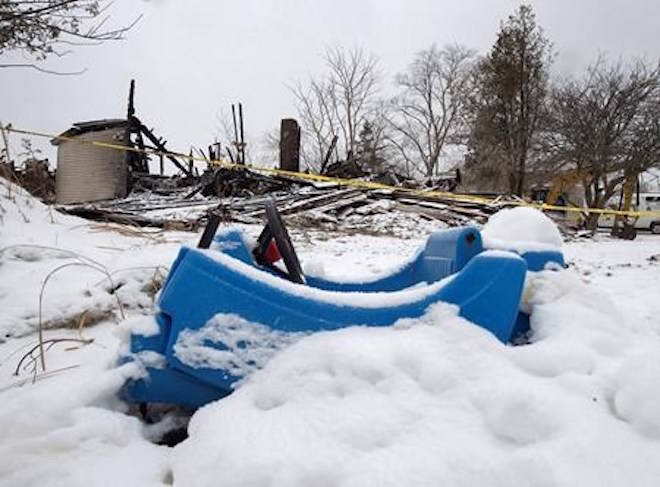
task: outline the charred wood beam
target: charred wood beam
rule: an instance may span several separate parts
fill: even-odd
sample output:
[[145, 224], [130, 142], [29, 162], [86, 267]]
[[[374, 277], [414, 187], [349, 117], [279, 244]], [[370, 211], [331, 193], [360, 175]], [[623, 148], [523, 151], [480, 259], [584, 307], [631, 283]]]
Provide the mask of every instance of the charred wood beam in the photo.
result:
[[130, 83], [127, 112], [127, 119], [130, 120], [135, 114], [134, 100], [135, 86], [135, 81], [133, 78]]
[[245, 165], [245, 149], [244, 132], [243, 111], [242, 107], [242, 103], [239, 102], [238, 107], [239, 105], [239, 112], [240, 134], [240, 143], [241, 163]]
[[322, 163], [320, 170], [320, 174], [324, 174], [327, 166], [329, 162], [331, 156], [333, 152], [334, 151], [339, 138], [336, 134], [332, 140], [327, 152]]
[[234, 131], [234, 144], [236, 148], [236, 161], [238, 164], [242, 164], [241, 156], [241, 152], [239, 146], [238, 132], [237, 125], [235, 105], [232, 103], [232, 115]]
[[[280, 214], [285, 215], [294, 214], [303, 211], [309, 210], [329, 203], [335, 201], [350, 197], [361, 191], [359, 190], [351, 189], [347, 189], [319, 195], [311, 195], [310, 197], [304, 198], [291, 204], [278, 209]], [[261, 209], [241, 215], [248, 217], [259, 216], [263, 214], [265, 210]]]
[[[149, 173], [148, 160], [148, 156], [143, 152], [135, 154], [137, 162], [137, 168], [140, 172]], [[143, 137], [141, 132], [139, 130], [137, 133], [137, 143], [138, 147], [141, 151], [145, 151], [145, 146]]]
[[60, 207], [58, 210], [69, 214], [96, 221], [115, 223], [140, 227], [151, 227], [169, 229], [196, 231], [199, 226], [198, 220], [159, 219], [146, 217], [135, 213], [130, 213], [118, 211], [109, 211], [97, 208], [75, 207]]
[[169, 160], [181, 171], [188, 176], [192, 176], [192, 172], [179, 161], [168, 152], [161, 140], [156, 137], [150, 130], [135, 117], [132, 117], [137, 120], [138, 125], [139, 123], [140, 130], [155, 147], [161, 152], [165, 152], [165, 156]]
[[201, 249], [208, 249], [216, 233], [221, 220], [221, 216], [216, 213], [210, 213], [208, 217], [208, 221], [204, 230], [197, 247]]
[[226, 147], [226, 150], [228, 154], [230, 161], [233, 164], [235, 164], [235, 160], [233, 155], [229, 147]]

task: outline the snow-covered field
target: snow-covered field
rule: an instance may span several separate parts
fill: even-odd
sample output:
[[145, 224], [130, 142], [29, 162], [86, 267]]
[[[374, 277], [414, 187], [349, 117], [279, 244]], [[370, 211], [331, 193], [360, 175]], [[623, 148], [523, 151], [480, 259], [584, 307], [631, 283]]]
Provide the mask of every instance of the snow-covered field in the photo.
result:
[[[171, 232], [128, 232], [125, 228], [100, 225], [56, 213], [0, 179], [0, 486], [62, 485], [301, 486], [425, 485], [658, 486], [660, 475], [660, 238], [645, 234], [630, 243], [602, 237], [564, 245], [569, 269], [529, 275], [524, 302], [533, 312], [531, 345], [515, 347], [501, 345], [493, 336], [457, 317], [451, 308], [436, 305], [421, 320], [406, 320], [389, 329], [356, 327], [307, 337], [280, 353], [230, 397], [202, 408], [191, 419], [188, 439], [172, 449], [154, 442], [175, 423], [173, 416], [147, 426], [114, 396], [125, 379], [137, 373], [133, 365], [115, 366], [117, 350], [126, 326], [149, 318], [156, 289], [181, 244], [195, 244], [199, 235]], [[355, 235], [328, 235], [292, 230], [292, 238], [307, 272], [354, 276], [384, 272], [410, 256], [427, 235], [421, 231], [408, 239]], [[36, 344], [40, 319], [44, 329], [46, 372], [41, 373], [38, 350], [25, 358], [14, 376], [19, 360]], [[260, 229], [244, 227], [253, 237]]]

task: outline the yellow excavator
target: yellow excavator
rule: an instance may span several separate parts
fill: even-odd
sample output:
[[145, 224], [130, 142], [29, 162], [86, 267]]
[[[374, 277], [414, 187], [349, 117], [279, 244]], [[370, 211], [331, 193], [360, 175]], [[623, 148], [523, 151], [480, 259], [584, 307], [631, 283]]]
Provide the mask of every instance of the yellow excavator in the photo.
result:
[[567, 188], [582, 180], [592, 178], [591, 172], [587, 170], [574, 170], [566, 172], [560, 173], [552, 179], [552, 186], [546, 198], [545, 203], [549, 205], [556, 205], [564, 192]]
[[[567, 190], [579, 182], [584, 180], [588, 180], [592, 178], [591, 172], [587, 170], [572, 170], [557, 174], [551, 181], [551, 185], [546, 195], [542, 200], [548, 205], [559, 206], [572, 206], [566, 194]], [[572, 225], [579, 227], [584, 224], [584, 214], [577, 212], [569, 212], [566, 216]]]
[[[544, 202], [549, 205], [562, 205], [567, 203], [564, 199], [564, 193], [566, 189], [580, 181], [592, 179], [592, 173], [588, 170], [574, 170], [558, 174], [553, 178], [551, 188]], [[632, 240], [636, 238], [637, 232], [635, 226], [637, 218], [621, 215], [616, 215], [612, 225], [611, 235], [615, 237], [628, 240]], [[634, 193], [637, 182], [637, 175], [631, 173], [626, 175], [621, 191], [621, 195], [618, 209], [624, 211], [630, 211], [632, 207]]]

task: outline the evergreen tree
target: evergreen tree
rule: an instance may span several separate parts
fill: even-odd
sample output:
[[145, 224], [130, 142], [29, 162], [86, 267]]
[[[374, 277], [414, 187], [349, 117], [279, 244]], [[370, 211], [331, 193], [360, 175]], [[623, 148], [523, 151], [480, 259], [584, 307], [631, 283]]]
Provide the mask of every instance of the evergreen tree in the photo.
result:
[[357, 147], [356, 161], [366, 170], [373, 173], [382, 172], [384, 161], [381, 151], [377, 144], [372, 124], [367, 120], [365, 120], [360, 131]]
[[505, 180], [510, 192], [522, 196], [525, 183], [525, 174], [545, 101], [547, 91], [550, 65], [552, 61], [552, 46], [537, 23], [531, 5], [521, 5], [516, 13], [502, 23], [496, 42], [487, 56], [479, 63], [476, 74], [477, 94], [473, 101], [473, 107], [470, 143], [471, 158], [481, 165], [491, 166], [485, 172], [492, 172], [492, 166], [497, 165], [500, 173]]

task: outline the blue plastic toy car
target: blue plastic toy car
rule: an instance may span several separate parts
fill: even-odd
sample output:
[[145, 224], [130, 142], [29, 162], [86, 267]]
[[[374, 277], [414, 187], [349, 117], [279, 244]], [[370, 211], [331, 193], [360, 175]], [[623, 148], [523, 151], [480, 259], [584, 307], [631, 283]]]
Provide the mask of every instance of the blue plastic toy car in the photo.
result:
[[[159, 299], [157, 317], [158, 333], [151, 336], [132, 334], [130, 355], [123, 360], [143, 360], [148, 376], [125, 384], [122, 395], [129, 401], [139, 403], [169, 403], [195, 408], [230, 394], [242, 378], [264, 365], [275, 352], [307, 334], [355, 325], [389, 326], [401, 318], [419, 318], [433, 303], [444, 302], [456, 305], [461, 316], [489, 331], [503, 343], [509, 342], [528, 325], [528, 317], [519, 311], [526, 270], [540, 270], [549, 260], [564, 265], [560, 252], [536, 252], [522, 255], [501, 251], [484, 251], [479, 230], [471, 227], [442, 230], [431, 235], [422, 249], [404, 266], [389, 275], [367, 282], [336, 282], [310, 276], [304, 276], [287, 232], [273, 204], [266, 206], [268, 224], [252, 249], [239, 231], [232, 231], [215, 237], [208, 249], [182, 248], [171, 269]], [[218, 225], [205, 231], [203, 247], [208, 247]], [[288, 272], [273, 264], [281, 256]], [[153, 361], [155, 352], [162, 360]]]

